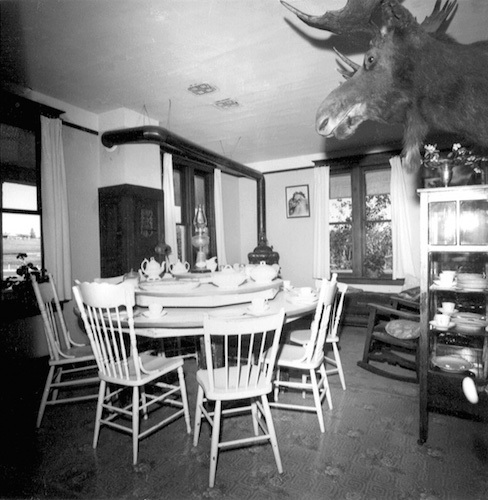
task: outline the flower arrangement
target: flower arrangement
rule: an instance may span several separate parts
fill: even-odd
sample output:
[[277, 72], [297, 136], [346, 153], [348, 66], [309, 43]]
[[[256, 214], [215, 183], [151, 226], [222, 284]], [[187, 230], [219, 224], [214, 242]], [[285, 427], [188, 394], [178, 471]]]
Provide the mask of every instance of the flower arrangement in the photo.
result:
[[480, 162], [488, 160], [488, 157], [477, 155], [467, 148], [458, 143], [454, 143], [450, 152], [444, 157], [441, 156], [441, 152], [437, 149], [437, 145], [428, 145], [424, 146], [424, 152], [423, 165], [429, 168], [439, 168], [441, 165], [446, 163], [452, 166], [468, 166], [472, 168], [475, 173], [481, 173], [481, 169]]

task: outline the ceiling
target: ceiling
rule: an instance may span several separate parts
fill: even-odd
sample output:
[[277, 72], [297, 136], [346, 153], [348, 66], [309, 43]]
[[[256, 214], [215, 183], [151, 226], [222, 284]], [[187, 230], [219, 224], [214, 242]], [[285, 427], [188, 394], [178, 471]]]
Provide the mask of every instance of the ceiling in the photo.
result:
[[[354, 137], [344, 141], [323, 138], [314, 131], [315, 112], [320, 103], [341, 81], [332, 47], [336, 47], [359, 63], [367, 46], [367, 41], [335, 36], [306, 26], [275, 0], [1, 0], [1, 80], [3, 88], [31, 90], [98, 114], [123, 107], [159, 121], [159, 125], [210, 150], [244, 164], [294, 157], [331, 157], [366, 148], [382, 147], [398, 143], [400, 128], [364, 123]], [[488, 4], [487, 0], [458, 0], [459, 9], [447, 32], [459, 41], [467, 43], [487, 38]], [[346, 0], [289, 0], [299, 8], [313, 14], [343, 7]], [[405, 0], [404, 5], [421, 21], [432, 9], [435, 0]], [[188, 91], [191, 84], [212, 84], [218, 89], [211, 94], [195, 95]], [[238, 102], [238, 106], [220, 109], [215, 101]]]

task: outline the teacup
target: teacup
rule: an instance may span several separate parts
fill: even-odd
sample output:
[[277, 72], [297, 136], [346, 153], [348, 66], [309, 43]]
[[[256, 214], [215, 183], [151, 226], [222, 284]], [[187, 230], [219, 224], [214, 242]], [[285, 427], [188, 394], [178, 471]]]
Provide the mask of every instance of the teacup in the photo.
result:
[[261, 312], [266, 310], [268, 306], [268, 302], [267, 299], [261, 298], [257, 297], [259, 298], [254, 298], [252, 301], [252, 309], [256, 312]]
[[439, 275], [439, 283], [443, 286], [452, 286], [454, 280], [456, 275], [456, 271], [442, 271]]
[[162, 314], [163, 306], [160, 304], [156, 303], [152, 303], [148, 305], [148, 312], [149, 316], [154, 317], [158, 317]]
[[450, 316], [446, 314], [436, 314], [434, 317], [434, 321], [436, 325], [441, 327], [445, 327], [449, 326], [450, 322]]
[[291, 281], [289, 280], [283, 280], [283, 288], [286, 290], [290, 290], [291, 288]]
[[451, 313], [453, 313], [455, 309], [455, 303], [453, 302], [442, 302], [442, 310], [444, 314]]
[[302, 297], [306, 298], [307, 297], [311, 297], [313, 294], [314, 293], [313, 288], [309, 287], [301, 287], [298, 291], [299, 296]]

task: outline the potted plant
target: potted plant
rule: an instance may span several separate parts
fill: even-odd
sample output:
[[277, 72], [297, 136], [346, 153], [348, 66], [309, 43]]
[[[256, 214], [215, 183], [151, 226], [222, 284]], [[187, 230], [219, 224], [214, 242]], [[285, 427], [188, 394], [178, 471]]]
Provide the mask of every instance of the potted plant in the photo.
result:
[[27, 253], [19, 253], [16, 258], [19, 262], [19, 266], [16, 270], [17, 276], [7, 278], [2, 284], [3, 288], [2, 293], [2, 299], [9, 304], [10, 315], [19, 318], [33, 316], [39, 314], [36, 297], [32, 288], [31, 277], [33, 274], [39, 282], [46, 280], [45, 270], [40, 269], [31, 262], [27, 262]]

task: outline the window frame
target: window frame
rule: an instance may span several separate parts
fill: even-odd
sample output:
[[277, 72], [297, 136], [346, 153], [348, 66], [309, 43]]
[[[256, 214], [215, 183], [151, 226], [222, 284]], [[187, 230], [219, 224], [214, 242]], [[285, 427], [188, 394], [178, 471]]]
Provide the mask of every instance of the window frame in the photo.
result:
[[[216, 238], [215, 215], [214, 192], [214, 167], [202, 163], [179, 155], [173, 155], [173, 171], [180, 170], [182, 207], [181, 208], [181, 225], [186, 228], [185, 236], [185, 245], [186, 259], [193, 268], [195, 262], [197, 250], [192, 246], [191, 239], [194, 234], [193, 221], [196, 205], [195, 182], [195, 177], [199, 175], [203, 176], [205, 180], [205, 212], [207, 219], [208, 232], [210, 240], [208, 254], [207, 258], [216, 254]], [[165, 151], [161, 150], [161, 166], [163, 163], [162, 159]]]
[[351, 177], [352, 219], [351, 225], [352, 229], [352, 273], [337, 272], [341, 281], [358, 284], [399, 284], [403, 280], [395, 280], [389, 275], [374, 278], [363, 275], [363, 270], [365, 254], [366, 236], [365, 232], [366, 226], [366, 173], [376, 171], [391, 170], [389, 160], [395, 152], [352, 156], [319, 162], [330, 167], [330, 177], [350, 173]]
[[42, 222], [41, 171], [41, 106], [34, 102], [2, 91], [1, 97], [2, 101], [1, 108], [1, 123], [33, 132], [35, 139], [35, 169], [25, 169], [19, 165], [4, 164], [0, 158], [0, 188], [6, 182], [36, 186], [37, 190], [37, 210], [3, 208], [2, 189], [0, 189], [0, 208], [1, 212], [0, 227], [2, 234], [2, 240], [0, 244], [0, 257], [1, 263], [0, 278], [4, 283], [3, 266], [3, 214], [22, 214], [39, 216], [40, 220], [41, 264], [41, 269], [44, 269], [44, 243]]

